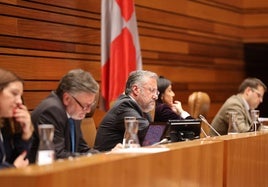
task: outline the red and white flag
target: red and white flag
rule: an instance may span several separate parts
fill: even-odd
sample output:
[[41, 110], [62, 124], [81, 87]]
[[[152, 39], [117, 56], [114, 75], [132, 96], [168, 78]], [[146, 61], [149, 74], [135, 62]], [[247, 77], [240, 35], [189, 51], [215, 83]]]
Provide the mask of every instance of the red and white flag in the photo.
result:
[[133, 0], [102, 0], [101, 29], [101, 51], [102, 79], [101, 86], [102, 96], [105, 102], [105, 108], [109, 109], [111, 104], [118, 98], [118, 96], [124, 92], [126, 81], [130, 72], [138, 69], [142, 69], [142, 65], [140, 47], [138, 34], [136, 17], [134, 4]]

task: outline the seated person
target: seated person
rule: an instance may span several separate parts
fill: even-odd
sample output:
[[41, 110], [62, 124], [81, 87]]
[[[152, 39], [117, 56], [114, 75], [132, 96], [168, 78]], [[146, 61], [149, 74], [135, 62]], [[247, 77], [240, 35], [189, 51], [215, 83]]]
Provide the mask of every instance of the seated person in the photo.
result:
[[129, 116], [137, 117], [135, 118], [139, 121], [139, 125], [138, 136], [141, 141], [144, 136], [145, 132], [149, 125], [150, 117], [148, 113], [154, 108], [155, 102], [158, 96], [157, 85], [157, 81], [158, 77], [155, 73], [148, 71], [139, 70], [137, 71], [131, 72], [127, 81], [125, 89], [125, 94], [121, 95], [110, 110], [106, 114], [100, 124], [97, 131], [94, 148], [100, 151], [108, 151], [112, 149], [117, 143], [122, 143], [124, 135], [125, 130], [124, 121], [124, 117]]
[[25, 106], [22, 101], [23, 87], [23, 80], [13, 73], [4, 69], [0, 69], [0, 169], [11, 167], [22, 168], [28, 166], [29, 162], [27, 155], [30, 149], [32, 138], [33, 128], [30, 114]]
[[189, 113], [183, 110], [182, 106], [180, 101], [173, 101], [173, 99], [175, 95], [172, 89], [172, 86], [171, 81], [161, 76], [160, 76], [157, 83], [159, 94], [158, 98], [156, 102], [155, 115], [154, 121], [157, 122], [167, 122], [168, 120], [185, 119], [192, 119], [192, 118]]
[[[239, 132], [246, 132], [250, 131], [252, 122], [249, 110], [257, 108], [259, 104], [263, 101], [263, 96], [267, 88], [265, 84], [260, 80], [256, 78], [246, 78], [239, 87], [238, 94], [232, 96], [228, 98], [217, 113], [213, 120], [211, 124], [219, 134], [224, 135], [228, 134], [228, 130], [229, 122], [228, 112], [237, 112], [237, 123]], [[212, 130], [209, 131], [210, 136], [216, 136], [217, 134]]]
[[[50, 95], [41, 102], [32, 112], [32, 119], [35, 128], [33, 144], [30, 157], [30, 162], [35, 162], [39, 142], [38, 131], [38, 125], [43, 124], [53, 124], [55, 129], [53, 141], [55, 148], [56, 159], [62, 158], [66, 158], [70, 156], [76, 156], [81, 154], [96, 153], [97, 151], [89, 147], [83, 137], [81, 130], [81, 120], [91, 111], [91, 107], [94, 105], [99, 88], [98, 84], [89, 72], [84, 71], [80, 69], [76, 69], [68, 72], [60, 81], [56, 91], [52, 91]], [[70, 125], [72, 125], [71, 121], [74, 121], [74, 139], [72, 139], [72, 132]]]

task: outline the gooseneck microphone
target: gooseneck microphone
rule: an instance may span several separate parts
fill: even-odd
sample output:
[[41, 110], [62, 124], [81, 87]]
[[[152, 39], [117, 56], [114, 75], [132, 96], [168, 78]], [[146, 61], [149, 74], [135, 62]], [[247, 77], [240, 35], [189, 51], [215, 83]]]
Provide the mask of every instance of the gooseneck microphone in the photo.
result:
[[206, 138], [209, 137], [202, 127], [201, 126], [201, 130], [203, 134], [204, 134]]
[[221, 136], [214, 127], [210, 124], [208, 122], [205, 117], [200, 114], [199, 117], [203, 122], [209, 126], [209, 128], [213, 130], [217, 135], [217, 136]]

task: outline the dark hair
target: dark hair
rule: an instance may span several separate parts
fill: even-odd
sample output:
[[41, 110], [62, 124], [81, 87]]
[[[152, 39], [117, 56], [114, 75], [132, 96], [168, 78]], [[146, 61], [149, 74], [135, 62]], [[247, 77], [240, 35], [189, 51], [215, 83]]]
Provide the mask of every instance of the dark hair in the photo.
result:
[[60, 81], [58, 86], [56, 90], [57, 95], [61, 98], [62, 98], [64, 92], [72, 93], [85, 92], [95, 93], [98, 93], [99, 89], [99, 85], [98, 84], [89, 72], [87, 72], [81, 69], [75, 69], [70, 71], [65, 75], [64, 75]]
[[1, 91], [6, 87], [7, 87], [9, 83], [18, 81], [23, 83], [23, 80], [15, 74], [10, 71], [6, 70], [0, 68], [0, 91]]
[[159, 95], [157, 101], [158, 103], [162, 103], [163, 101], [162, 102], [161, 98], [167, 88], [172, 84], [171, 81], [162, 76], [159, 76], [157, 83], [158, 91], [159, 91]]
[[252, 88], [257, 89], [258, 86], [262, 86], [266, 92], [267, 88], [266, 86], [260, 79], [256, 78], [246, 78], [240, 85], [238, 91], [239, 93], [243, 93], [246, 89], [248, 87]]

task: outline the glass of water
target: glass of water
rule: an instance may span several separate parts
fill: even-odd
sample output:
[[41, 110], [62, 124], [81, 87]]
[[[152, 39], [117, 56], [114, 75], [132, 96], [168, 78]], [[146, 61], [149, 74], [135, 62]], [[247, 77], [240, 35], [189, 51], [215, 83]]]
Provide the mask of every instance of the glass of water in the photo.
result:
[[124, 119], [125, 131], [123, 141], [123, 147], [126, 148], [135, 148], [140, 147], [139, 141], [137, 133], [138, 133], [138, 130], [139, 124], [135, 117], [125, 117]]

